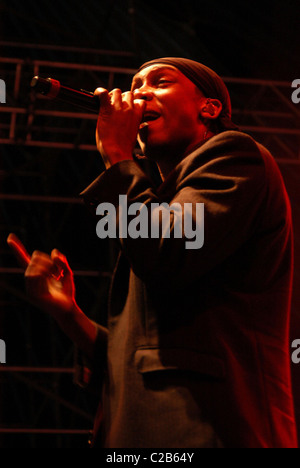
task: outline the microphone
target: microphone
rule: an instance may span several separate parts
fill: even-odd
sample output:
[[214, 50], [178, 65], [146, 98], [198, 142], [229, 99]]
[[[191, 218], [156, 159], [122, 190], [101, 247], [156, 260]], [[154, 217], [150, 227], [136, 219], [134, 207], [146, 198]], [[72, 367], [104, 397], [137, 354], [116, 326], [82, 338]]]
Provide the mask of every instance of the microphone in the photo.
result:
[[47, 97], [51, 99], [57, 99], [59, 100], [87, 110], [95, 113], [99, 113], [100, 103], [99, 98], [91, 92], [81, 89], [79, 90], [64, 86], [57, 80], [50, 78], [42, 78], [38, 76], [34, 76], [31, 81], [31, 86], [32, 90]]

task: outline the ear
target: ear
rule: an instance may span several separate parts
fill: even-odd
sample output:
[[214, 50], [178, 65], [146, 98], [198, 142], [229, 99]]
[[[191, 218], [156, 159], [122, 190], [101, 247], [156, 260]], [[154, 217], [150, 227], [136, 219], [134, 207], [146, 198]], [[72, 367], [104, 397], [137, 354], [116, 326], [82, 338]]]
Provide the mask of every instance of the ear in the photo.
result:
[[200, 114], [202, 118], [207, 119], [213, 120], [218, 118], [222, 110], [222, 103], [217, 99], [210, 99], [206, 98], [202, 100], [201, 99], [200, 108]]

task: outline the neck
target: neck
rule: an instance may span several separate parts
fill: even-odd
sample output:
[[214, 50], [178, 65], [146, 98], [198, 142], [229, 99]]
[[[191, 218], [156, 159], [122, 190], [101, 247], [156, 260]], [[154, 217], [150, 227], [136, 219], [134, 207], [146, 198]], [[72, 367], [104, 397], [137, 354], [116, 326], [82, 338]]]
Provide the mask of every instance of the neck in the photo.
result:
[[158, 151], [159, 155], [156, 158], [151, 155], [150, 159], [155, 160], [159, 170], [162, 180], [164, 180], [181, 161], [191, 153], [215, 135], [211, 131], [206, 131], [201, 139], [198, 143], [192, 143], [186, 148], [179, 152], [174, 149], [168, 148], [168, 151], [164, 150]]

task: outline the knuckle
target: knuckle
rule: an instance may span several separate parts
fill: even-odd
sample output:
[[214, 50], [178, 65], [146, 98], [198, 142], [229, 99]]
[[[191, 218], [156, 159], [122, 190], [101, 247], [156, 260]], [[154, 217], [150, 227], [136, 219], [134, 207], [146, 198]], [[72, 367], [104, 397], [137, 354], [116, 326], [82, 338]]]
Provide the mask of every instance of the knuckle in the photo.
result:
[[95, 95], [108, 94], [108, 93], [107, 89], [101, 87], [97, 87], [94, 92]]
[[38, 251], [39, 250], [34, 250], [32, 254], [32, 257], [36, 257], [40, 256], [42, 252]]

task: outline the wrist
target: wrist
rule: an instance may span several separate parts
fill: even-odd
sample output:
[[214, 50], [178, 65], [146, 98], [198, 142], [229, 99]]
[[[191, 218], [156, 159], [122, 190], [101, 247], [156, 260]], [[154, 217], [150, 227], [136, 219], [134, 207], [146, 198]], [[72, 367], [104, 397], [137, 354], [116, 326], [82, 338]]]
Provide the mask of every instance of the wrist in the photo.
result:
[[50, 310], [50, 315], [61, 325], [63, 325], [68, 322], [69, 323], [76, 320], [79, 315], [83, 314], [83, 313], [75, 301], [71, 301], [69, 305], [61, 309], [56, 308], [51, 311]]
[[130, 153], [117, 152], [115, 153], [111, 153], [109, 157], [110, 161], [112, 165], [122, 161], [129, 160], [133, 160], [133, 155]]
[[57, 314], [52, 317], [56, 320], [58, 325], [62, 330], [78, 348], [82, 350], [90, 359], [94, 359], [94, 348], [97, 336], [97, 328], [94, 322], [84, 314], [84, 313], [75, 302], [71, 308], [63, 314]]
[[122, 150], [119, 148], [108, 148], [104, 149], [103, 147], [99, 149], [99, 150], [105, 164], [107, 168], [119, 162], [126, 160], [133, 160], [133, 155], [131, 151], [126, 151]]

